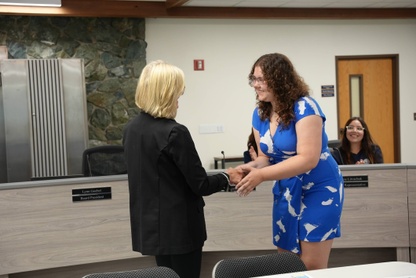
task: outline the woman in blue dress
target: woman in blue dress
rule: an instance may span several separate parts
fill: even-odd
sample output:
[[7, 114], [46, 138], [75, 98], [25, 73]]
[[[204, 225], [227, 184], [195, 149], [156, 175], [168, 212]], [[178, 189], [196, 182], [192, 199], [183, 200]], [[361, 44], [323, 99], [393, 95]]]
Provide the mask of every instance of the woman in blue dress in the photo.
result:
[[344, 192], [342, 175], [327, 146], [328, 139], [325, 130], [325, 116], [317, 102], [308, 94], [309, 88], [297, 73], [289, 59], [284, 55], [276, 53], [264, 55], [255, 62], [249, 76], [249, 83], [256, 90], [257, 106], [253, 113], [252, 125], [259, 151], [257, 159], [246, 164], [239, 166], [247, 175], [236, 185], [237, 193], [241, 196], [245, 196], [263, 181], [274, 180], [273, 193], [274, 197], [273, 210], [273, 242], [278, 248], [279, 252], [293, 252], [298, 254], [308, 269], [316, 269], [327, 268], [330, 253], [334, 239], [341, 236], [340, 221], [343, 204]]

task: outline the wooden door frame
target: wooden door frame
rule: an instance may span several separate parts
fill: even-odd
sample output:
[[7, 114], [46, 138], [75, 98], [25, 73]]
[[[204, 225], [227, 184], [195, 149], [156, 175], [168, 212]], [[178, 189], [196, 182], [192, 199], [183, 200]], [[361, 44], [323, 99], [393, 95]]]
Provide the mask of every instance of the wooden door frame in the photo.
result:
[[[338, 66], [338, 62], [344, 60], [358, 60], [381, 59], [392, 59], [392, 65], [393, 99], [393, 118], [394, 128], [393, 132], [394, 142], [394, 159], [397, 163], [401, 163], [400, 128], [400, 104], [399, 77], [399, 54], [385, 54], [383, 55], [364, 55], [342, 56], [335, 56], [336, 76], [336, 91], [339, 92]], [[338, 112], [340, 107], [339, 98], [337, 98], [337, 131], [339, 136], [340, 127], [339, 124], [339, 114]]]

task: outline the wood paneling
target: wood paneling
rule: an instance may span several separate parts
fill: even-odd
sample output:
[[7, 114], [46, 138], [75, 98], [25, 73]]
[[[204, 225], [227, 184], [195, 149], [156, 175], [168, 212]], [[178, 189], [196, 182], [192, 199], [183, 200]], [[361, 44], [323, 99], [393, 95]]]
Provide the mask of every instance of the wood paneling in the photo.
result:
[[342, 236], [334, 241], [334, 248], [375, 247], [409, 247], [409, 242], [407, 196], [407, 190], [406, 169], [376, 170], [371, 170], [358, 166], [349, 166], [358, 170], [342, 170], [343, 176], [358, 176], [367, 175], [369, 180], [368, 184], [368, 188], [345, 188], [345, 198], [343, 212], [341, 220], [341, 225]]
[[[128, 203], [128, 189], [126, 181], [116, 181], [114, 182], [101, 182], [94, 184], [79, 184], [0, 190], [0, 275], [10, 273], [43, 269], [91, 263], [139, 257], [139, 253], [131, 251]], [[99, 187], [111, 186], [112, 190], [112, 200], [89, 201], [72, 203], [72, 189]]]
[[273, 198], [272, 193], [272, 182], [267, 182], [258, 186], [257, 189], [246, 197], [238, 197], [235, 192], [224, 192], [205, 197], [206, 206], [205, 212], [208, 234], [208, 240], [205, 245], [204, 251], [219, 251], [242, 250], [267, 250], [274, 249], [272, 242], [271, 214]]
[[408, 172], [407, 178], [408, 180], [408, 191], [409, 211], [409, 217], [410, 235], [411, 257], [411, 262], [416, 263], [416, 166], [412, 166], [414, 167], [409, 167]]
[[[152, 257], [144, 257], [131, 250], [128, 204], [128, 189], [126, 179], [112, 180], [101, 177], [85, 182], [88, 178], [77, 178], [44, 182], [43, 186], [15, 188], [0, 186], [0, 276], [16, 272], [9, 277], [55, 277], [68, 278], [102, 269], [108, 271], [139, 268], [155, 265]], [[409, 223], [407, 181], [413, 182], [413, 189], [409, 190], [409, 198], [416, 195], [416, 167], [407, 178], [407, 166], [370, 165], [368, 166], [346, 166], [341, 168], [344, 175], [369, 175], [369, 188], [346, 188], [344, 209], [342, 217], [342, 237], [334, 241], [334, 248], [331, 255], [330, 265], [335, 266], [347, 265], [355, 260], [343, 259], [348, 250], [362, 250], [360, 254], [372, 253], [373, 261], [391, 260], [393, 250], [397, 250], [396, 259], [409, 261], [410, 237], [414, 243], [416, 236], [416, 215], [411, 213]], [[268, 182], [261, 185], [247, 197], [241, 198], [232, 192], [217, 193], [205, 198], [206, 204], [205, 210], [208, 233], [208, 239], [204, 247], [203, 264], [203, 277], [207, 277], [216, 261], [227, 256], [245, 256], [275, 252], [276, 248], [272, 243], [271, 218], [272, 196], [272, 183]], [[72, 189], [103, 187], [112, 187], [112, 199], [72, 203]], [[415, 210], [415, 201], [409, 201], [409, 208]]]
[[13, 15], [40, 16], [59, 16], [82, 17], [121, 17], [144, 18], [230, 18], [287, 19], [381, 19], [398, 18], [396, 19], [416, 18], [416, 8], [350, 8], [346, 9], [338, 8], [255, 8], [233, 7], [198, 7], [178, 6], [176, 2], [180, 3], [181, 1], [156, 2], [146, 1], [76, 0], [62, 0], [62, 7], [58, 8], [33, 7], [3, 6], [0, 7], [0, 14]]

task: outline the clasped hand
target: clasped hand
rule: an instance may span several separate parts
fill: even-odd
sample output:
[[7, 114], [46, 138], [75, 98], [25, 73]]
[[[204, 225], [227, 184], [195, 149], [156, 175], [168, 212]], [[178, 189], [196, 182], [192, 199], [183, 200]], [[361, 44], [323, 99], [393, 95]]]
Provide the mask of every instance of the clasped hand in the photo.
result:
[[258, 169], [247, 165], [240, 165], [235, 168], [231, 168], [227, 169], [227, 173], [229, 174], [230, 178], [230, 182], [235, 185], [236, 191], [238, 195], [243, 197], [248, 195], [249, 193], [253, 191], [256, 186], [262, 182], [262, 180]]

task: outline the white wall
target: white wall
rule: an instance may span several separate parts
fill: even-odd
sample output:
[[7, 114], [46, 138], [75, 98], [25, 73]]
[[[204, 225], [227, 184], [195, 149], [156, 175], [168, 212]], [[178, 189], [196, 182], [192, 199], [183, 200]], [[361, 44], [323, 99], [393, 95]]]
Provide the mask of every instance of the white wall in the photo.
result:
[[[335, 56], [356, 55], [399, 54], [400, 93], [401, 157], [403, 163], [416, 163], [416, 123], [413, 119], [413, 115], [416, 111], [416, 95], [414, 83], [416, 70], [416, 20], [271, 20], [176, 19], [146, 19], [147, 61], [161, 59], [176, 65], [184, 70], [186, 77], [186, 92], [180, 99], [177, 121], [187, 126], [192, 135], [203, 164], [206, 169], [213, 168], [213, 156], [220, 156], [223, 150], [226, 156], [240, 156], [246, 148], [246, 143], [251, 126], [251, 116], [255, 103], [255, 94], [247, 82], [247, 77], [253, 63], [260, 56], [267, 53], [278, 52], [285, 54], [291, 59], [298, 72], [310, 86], [313, 95], [319, 102], [327, 117], [327, 132], [330, 140], [337, 138], [337, 107], [336, 92], [334, 97], [321, 97], [321, 85], [336, 85]], [[199, 134], [200, 124], [224, 124], [224, 133]], [[193, 59], [205, 59], [205, 71], [193, 71]]]

